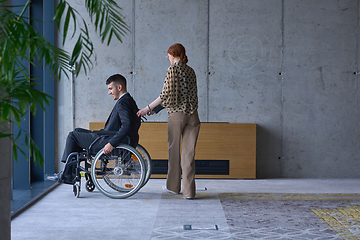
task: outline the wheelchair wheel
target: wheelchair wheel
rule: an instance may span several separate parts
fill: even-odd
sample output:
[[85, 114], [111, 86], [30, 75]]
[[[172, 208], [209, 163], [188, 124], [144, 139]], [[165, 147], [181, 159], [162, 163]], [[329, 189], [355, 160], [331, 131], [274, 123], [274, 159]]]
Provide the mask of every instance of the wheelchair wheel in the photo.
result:
[[73, 185], [73, 192], [75, 197], [78, 198], [79, 198], [80, 194], [80, 182], [75, 182]]
[[88, 192], [92, 192], [95, 188], [95, 186], [91, 179], [88, 179], [86, 182], [85, 187]]
[[131, 146], [125, 144], [121, 144], [108, 154], [104, 154], [102, 149], [100, 150], [94, 159], [91, 169], [91, 175], [93, 183], [98, 190], [105, 195], [111, 198], [126, 198], [131, 196], [141, 189], [142, 186], [145, 179], [146, 167], [142, 156]]
[[143, 185], [143, 186], [147, 183], [150, 178], [152, 171], [152, 165], [151, 158], [149, 154], [145, 148], [142, 145], [138, 144], [138, 147], [137, 145], [136, 149], [141, 155], [144, 161], [146, 168], [146, 174], [145, 179]]
[[[93, 192], [93, 191], [95, 188], [95, 186], [93, 182], [90, 174], [89, 173], [85, 173], [85, 180], [86, 178], [85, 189], [89, 192]], [[87, 169], [91, 167], [90, 163], [87, 167]]]

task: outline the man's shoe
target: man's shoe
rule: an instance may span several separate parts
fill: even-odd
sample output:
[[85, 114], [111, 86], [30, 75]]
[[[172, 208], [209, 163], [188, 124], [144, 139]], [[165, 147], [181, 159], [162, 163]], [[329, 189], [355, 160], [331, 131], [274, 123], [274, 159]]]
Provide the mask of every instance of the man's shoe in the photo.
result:
[[60, 183], [61, 183], [62, 177], [62, 171], [58, 173], [56, 173], [52, 176], [47, 176], [47, 179], [52, 181], [56, 181]]
[[170, 190], [166, 188], [165, 184], [162, 188], [163, 188], [163, 190], [169, 193], [175, 194], [179, 194], [178, 193]]
[[54, 176], [47, 176], [47, 179], [51, 181], [58, 181], [58, 177], [57, 174], [52, 175]]

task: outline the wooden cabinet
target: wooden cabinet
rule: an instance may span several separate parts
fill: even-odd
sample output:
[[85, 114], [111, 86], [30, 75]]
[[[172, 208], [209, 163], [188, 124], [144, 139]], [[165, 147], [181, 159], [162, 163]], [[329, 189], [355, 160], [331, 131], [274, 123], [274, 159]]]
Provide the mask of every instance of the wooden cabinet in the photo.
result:
[[[197, 170], [196, 178], [247, 179], [256, 179], [256, 124], [232, 123], [201, 123], [200, 131], [196, 148], [196, 154], [195, 158], [196, 162]], [[154, 168], [158, 173], [164, 166], [164, 160], [168, 160], [167, 143], [167, 123], [162, 122], [160, 123], [142, 123], [139, 133], [140, 137], [139, 143], [146, 148], [154, 162]], [[97, 130], [103, 128], [104, 123], [96, 122], [90, 122], [89, 126], [90, 130]], [[152, 174], [152, 178], [165, 178], [167, 174]], [[226, 172], [226, 167], [229, 170]]]

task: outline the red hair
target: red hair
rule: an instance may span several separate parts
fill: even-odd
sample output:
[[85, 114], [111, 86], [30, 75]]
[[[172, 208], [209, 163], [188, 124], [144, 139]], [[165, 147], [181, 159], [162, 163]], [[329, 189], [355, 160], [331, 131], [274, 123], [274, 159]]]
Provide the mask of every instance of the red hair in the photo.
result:
[[173, 56], [174, 57], [180, 57], [180, 60], [186, 64], [188, 62], [188, 58], [187, 58], [185, 49], [183, 45], [179, 43], [174, 43], [176, 44], [171, 45], [168, 50], [167, 53]]

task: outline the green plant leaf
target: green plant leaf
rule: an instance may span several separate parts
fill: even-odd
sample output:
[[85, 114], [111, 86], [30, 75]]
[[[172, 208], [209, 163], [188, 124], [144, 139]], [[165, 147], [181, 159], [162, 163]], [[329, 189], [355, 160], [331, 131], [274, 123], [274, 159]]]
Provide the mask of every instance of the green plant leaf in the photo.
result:
[[66, 2], [65, 2], [61, 0], [58, 3], [57, 7], [56, 7], [54, 16], [52, 20], [56, 22], [57, 27], [60, 28], [61, 18], [63, 14], [66, 7]]
[[1, 109], [1, 118], [0, 120], [1, 122], [6, 120], [9, 119], [10, 108], [8, 104], [4, 105], [3, 105]]
[[[27, 0], [25, 6], [8, 6], [11, 7], [21, 7], [21, 15], [17, 14], [0, 4], [0, 87], [1, 91], [0, 100], [0, 120], [19, 126], [28, 110], [34, 115], [39, 107], [45, 111], [45, 106], [49, 104], [50, 96], [36, 89], [31, 74], [28, 70], [29, 65], [37, 67], [42, 63], [49, 69], [52, 75], [60, 80], [63, 73], [68, 79], [71, 68], [70, 64], [76, 66], [75, 72], [76, 76], [81, 72], [87, 73], [93, 66], [93, 62], [96, 58], [96, 52], [88, 30], [88, 24], [75, 8], [70, 5], [67, 0], [59, 0], [52, 20], [61, 31], [63, 45], [69, 39], [77, 37], [76, 43], [72, 47], [71, 54], [64, 50], [49, 43], [42, 34], [37, 32], [35, 28], [29, 23], [34, 21], [23, 15], [29, 8], [30, 0]], [[121, 37], [130, 31], [120, 14], [121, 8], [112, 0], [85, 0], [84, 4], [89, 14], [94, 27], [103, 42], [109, 45], [114, 35], [121, 43]], [[16, 137], [10, 134], [0, 133], [0, 137], [9, 137], [13, 143], [12, 147], [16, 160], [19, 152], [26, 156], [18, 142], [21, 134], [25, 134], [29, 143], [28, 147], [34, 159], [38, 159], [42, 165], [41, 152], [28, 134], [20, 129], [19, 133]], [[6, 0], [0, 0], [1, 4]]]
[[17, 147], [13, 142], [12, 146], [12, 150], [15, 161], [17, 161], [18, 157], [17, 152]]
[[68, 9], [65, 19], [64, 25], [63, 38], [63, 44], [65, 44], [66, 39], [67, 35], [70, 22], [71, 12], [71, 11], [72, 10]]
[[0, 138], [9, 138], [13, 135], [12, 134], [8, 134], [0, 133]]

